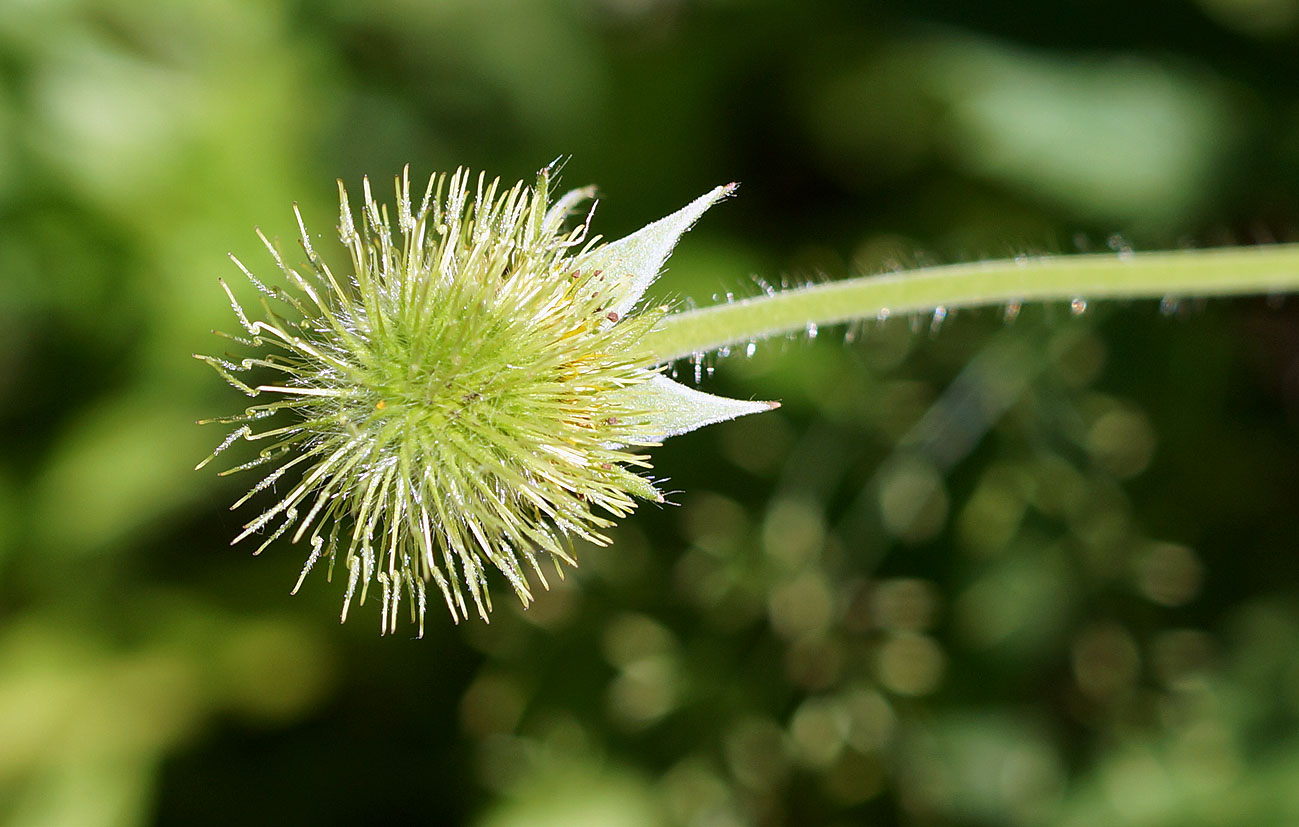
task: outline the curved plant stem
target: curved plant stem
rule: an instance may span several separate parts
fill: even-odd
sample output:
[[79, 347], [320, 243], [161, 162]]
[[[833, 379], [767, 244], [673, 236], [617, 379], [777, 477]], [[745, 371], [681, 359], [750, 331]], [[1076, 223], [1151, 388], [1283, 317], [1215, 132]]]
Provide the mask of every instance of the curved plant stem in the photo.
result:
[[1288, 292], [1299, 290], [1299, 244], [1241, 248], [1029, 258], [927, 268], [906, 273], [863, 277], [805, 287], [669, 315], [648, 337], [651, 350], [664, 362], [807, 327], [891, 315], [1018, 302], [1083, 299], [1128, 299]]

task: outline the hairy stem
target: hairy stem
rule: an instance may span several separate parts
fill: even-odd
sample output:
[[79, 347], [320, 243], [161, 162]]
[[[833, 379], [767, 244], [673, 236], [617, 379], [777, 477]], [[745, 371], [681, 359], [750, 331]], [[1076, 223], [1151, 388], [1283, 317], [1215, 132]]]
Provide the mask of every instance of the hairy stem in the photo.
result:
[[649, 336], [650, 348], [664, 362], [807, 327], [891, 315], [1018, 302], [1083, 299], [1129, 299], [1289, 292], [1299, 290], [1299, 244], [1241, 248], [1027, 258], [928, 268], [897, 274], [863, 277], [805, 287], [669, 315]]

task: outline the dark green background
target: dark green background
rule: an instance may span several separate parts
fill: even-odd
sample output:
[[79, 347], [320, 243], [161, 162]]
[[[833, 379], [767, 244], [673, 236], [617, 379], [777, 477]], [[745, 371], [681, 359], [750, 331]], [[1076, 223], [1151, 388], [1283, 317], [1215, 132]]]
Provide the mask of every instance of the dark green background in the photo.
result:
[[491, 825], [1281, 825], [1299, 822], [1299, 447], [1299, 319], [1293, 299], [1193, 300], [1027, 308], [1010, 324], [1001, 309], [860, 325], [769, 342], [700, 367], [704, 389], [783, 402], [781, 410], [674, 439], [654, 454], [677, 505], [645, 508], [525, 614], [499, 589], [493, 622], [455, 625], [432, 613], [427, 639], [381, 638], [373, 605], [337, 625], [342, 587], [316, 576], [289, 598], [306, 550], [281, 543], [255, 559], [226, 543], [252, 514], [226, 511], [243, 483], [189, 470], [221, 436], [192, 422], [247, 404], [189, 354], [222, 349], [207, 330], [235, 326], [216, 279], [237, 277], [227, 250], [270, 276], [252, 226], [291, 238], [293, 200], [326, 240], [336, 219], [333, 179], [387, 181], [409, 161], [416, 177], [464, 164], [515, 180], [566, 154], [565, 183], [602, 187], [596, 229], [615, 238], [730, 180], [743, 186], [684, 239], [658, 292], [703, 303], [780, 284], [1017, 254], [1255, 243], [1299, 238], [1299, 4], [1294, 0], [1119, 2], [743, 2], [739, 0], [489, 0], [348, 2], [5, 0], [0, 7], [0, 824], [23, 825], [434, 823]]

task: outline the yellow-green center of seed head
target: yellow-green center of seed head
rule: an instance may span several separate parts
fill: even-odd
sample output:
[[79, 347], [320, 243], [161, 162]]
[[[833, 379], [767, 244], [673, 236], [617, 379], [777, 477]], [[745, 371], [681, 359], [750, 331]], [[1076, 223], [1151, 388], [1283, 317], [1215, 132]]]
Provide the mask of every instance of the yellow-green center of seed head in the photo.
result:
[[[359, 228], [340, 183], [340, 239], [351, 255], [351, 274], [341, 280], [315, 252], [299, 216], [306, 272], [287, 266], [277, 246], [267, 243], [291, 289], [268, 288], [239, 265], [262, 294], [263, 320], [251, 321], [231, 294], [232, 307], [249, 337], [235, 340], [270, 353], [238, 362], [200, 355], [239, 390], [275, 399], [219, 421], [239, 425], [203, 465], [239, 438], [269, 443], [256, 459], [230, 470], [278, 465], [235, 504], [236, 508], [293, 469], [297, 481], [235, 539], [268, 532], [258, 552], [284, 533], [313, 548], [298, 584], [323, 556], [332, 570], [341, 552], [348, 577], [343, 618], [358, 590], [361, 603], [376, 582], [382, 593], [384, 630], [393, 629], [403, 598], [423, 629], [427, 582], [436, 583], [454, 619], [491, 610], [486, 570], [499, 569], [525, 604], [531, 600], [527, 568], [545, 585], [540, 555], [571, 562], [570, 537], [606, 544], [602, 530], [634, 508], [636, 498], [661, 498], [650, 482], [629, 469], [648, 469], [645, 457], [627, 450], [708, 423], [767, 408], [767, 404], [723, 400], [677, 385], [656, 374], [642, 341], [663, 310], [629, 313], [688, 224], [729, 190], [721, 187], [667, 218], [609, 246], [587, 238], [586, 224], [565, 231], [568, 214], [587, 192], [579, 191], [549, 205], [547, 170], [532, 189], [519, 184], [508, 190], [461, 172], [432, 178], [417, 208], [413, 208], [407, 176], [397, 179], [395, 214], [375, 203], [366, 180]], [[233, 373], [264, 370], [272, 380], [252, 387]], [[291, 420], [254, 433], [252, 423], [276, 417]]]

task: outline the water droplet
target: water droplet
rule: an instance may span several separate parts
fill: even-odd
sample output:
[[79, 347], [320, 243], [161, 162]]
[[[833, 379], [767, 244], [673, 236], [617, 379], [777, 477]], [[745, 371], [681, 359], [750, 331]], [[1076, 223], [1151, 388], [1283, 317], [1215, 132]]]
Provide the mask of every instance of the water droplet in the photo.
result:
[[815, 323], [809, 322], [806, 328], [806, 333], [809, 339], [815, 339], [818, 334], [818, 327]]
[[889, 308], [886, 307], [880, 308], [876, 315], [877, 322], [883, 323], [889, 319], [891, 312]]
[[1173, 296], [1165, 296], [1160, 300], [1159, 313], [1163, 316], [1168, 317], [1177, 313], [1181, 304], [1180, 299]]
[[947, 308], [943, 306], [935, 307], [931, 320], [929, 333], [934, 336], [938, 333], [948, 316], [948, 312]]
[[1107, 240], [1107, 246], [1116, 253], [1121, 260], [1126, 260], [1131, 259], [1134, 255], [1134, 251], [1121, 234], [1116, 233], [1109, 236]]
[[755, 354], [756, 350], [756, 341], [750, 341], [747, 345], [745, 349], [745, 353], [746, 357], [751, 357]]
[[1008, 303], [1005, 307], [1003, 313], [1003, 321], [1006, 323], [1013, 323], [1018, 317], [1022, 309], [1022, 301], [1015, 300]]
[[725, 294], [725, 296], [727, 303], [733, 303], [735, 298], [733, 292], [727, 291]]
[[1083, 297], [1074, 297], [1070, 303], [1070, 310], [1072, 315], [1077, 316], [1082, 315], [1087, 309], [1088, 303]]
[[769, 296], [777, 294], [776, 288], [760, 276], [754, 276], [759, 286], [763, 293]]
[[723, 358], [729, 357], [731, 353], [731, 348], [728, 346], [724, 346], [719, 348], [717, 352], [718, 357]]

